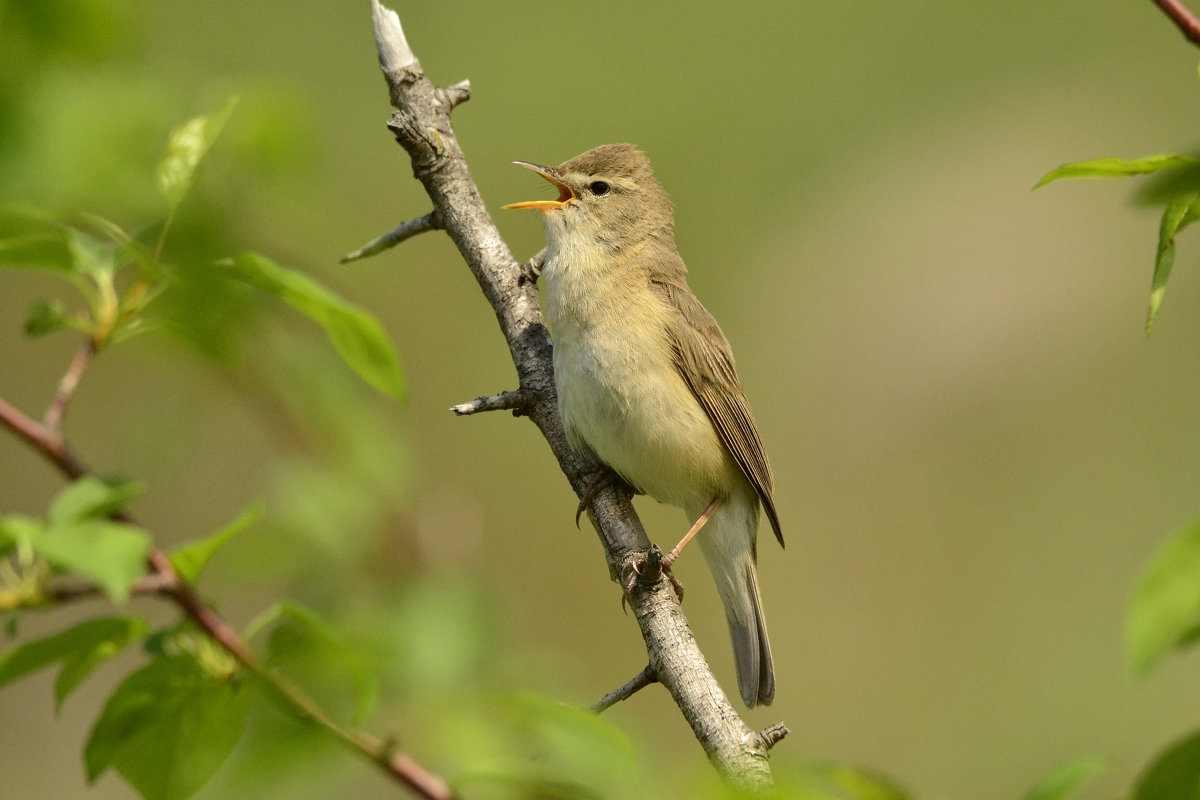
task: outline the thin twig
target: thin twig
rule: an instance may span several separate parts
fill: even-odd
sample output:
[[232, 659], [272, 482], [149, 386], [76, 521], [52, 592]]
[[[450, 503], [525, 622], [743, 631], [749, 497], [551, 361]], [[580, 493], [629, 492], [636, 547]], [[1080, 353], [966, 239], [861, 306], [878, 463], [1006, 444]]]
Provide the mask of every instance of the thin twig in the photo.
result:
[[94, 339], [88, 335], [84, 340], [61, 379], [52, 402], [43, 417], [43, 425], [52, 432], [58, 434], [68, 405], [73, 397], [84, 372], [96, 353], [96, 344]]
[[[60, 604], [102, 596], [102, 590], [96, 585], [79, 582], [54, 581], [40, 589], [30, 601], [9, 606], [0, 601], [0, 609], [11, 610], [17, 608], [42, 606], [52, 604]], [[159, 595], [167, 593], [173, 583], [165, 576], [155, 573], [139, 578], [130, 589], [130, 594], [134, 596]]]
[[437, 221], [436, 211], [405, 222], [396, 228], [372, 240], [358, 249], [343, 256], [339, 261], [343, 264], [377, 254], [394, 246], [418, 234], [429, 231], [441, 229], [441, 224]]
[[526, 390], [520, 389], [511, 391], [507, 391], [495, 396], [481, 396], [471, 401], [458, 404], [449, 409], [458, 416], [464, 416], [484, 412], [500, 410], [513, 410], [518, 415], [529, 406], [533, 399], [532, 393]]
[[1200, 47], [1200, 20], [1181, 0], [1152, 0], [1176, 25], [1183, 34], [1185, 38]]
[[45, 456], [68, 478], [75, 479], [89, 473], [88, 469], [71, 451], [61, 435], [28, 416], [0, 397], [0, 424], [8, 428]]
[[598, 714], [619, 702], [626, 700], [638, 691], [658, 681], [657, 674], [648, 664], [645, 668], [624, 685], [606, 695], [588, 708], [592, 712]]

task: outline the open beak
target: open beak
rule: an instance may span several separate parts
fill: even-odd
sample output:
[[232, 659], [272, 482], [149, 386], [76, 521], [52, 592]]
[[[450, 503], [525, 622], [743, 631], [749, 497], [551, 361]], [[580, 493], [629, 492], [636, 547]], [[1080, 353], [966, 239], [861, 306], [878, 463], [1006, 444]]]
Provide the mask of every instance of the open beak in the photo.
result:
[[503, 209], [515, 210], [524, 209], [550, 210], [562, 207], [572, 200], [576, 198], [575, 193], [565, 184], [556, 177], [555, 172], [552, 168], [521, 161], [513, 161], [516, 165], [526, 168], [538, 174], [553, 184], [559, 191], [559, 197], [555, 200], [541, 200], [520, 202], [502, 206]]

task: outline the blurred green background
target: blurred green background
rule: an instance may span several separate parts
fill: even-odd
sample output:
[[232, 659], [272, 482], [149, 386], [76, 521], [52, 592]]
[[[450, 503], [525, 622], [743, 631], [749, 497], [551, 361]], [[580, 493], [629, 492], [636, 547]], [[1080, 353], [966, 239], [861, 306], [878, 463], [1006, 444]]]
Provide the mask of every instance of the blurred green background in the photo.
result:
[[[408, 39], [435, 83], [472, 79], [473, 99], [455, 112], [456, 129], [488, 206], [544, 195], [545, 187], [510, 160], [557, 163], [603, 142], [633, 141], [647, 151], [676, 205], [678, 242], [697, 294], [724, 326], [774, 464], [787, 551], [761, 540], [761, 584], [780, 678], [776, 705], [746, 715], [758, 728], [783, 719], [792, 730], [775, 755], [870, 765], [924, 798], [1012, 799], [1060, 761], [1087, 752], [1110, 760], [1096, 796], [1119, 794], [1150, 756], [1198, 721], [1197, 655], [1172, 660], [1143, 682], [1130, 678], [1122, 652], [1123, 607], [1136, 572], [1170, 530], [1200, 514], [1198, 244], [1186, 235], [1153, 338], [1142, 335], [1158, 217], [1127, 202], [1133, 182], [1068, 182], [1030, 193], [1040, 175], [1066, 161], [1191, 149], [1200, 92], [1196, 50], [1145, 0], [874, 3], [811, 2], [721, 5], [529, 2], [399, 4]], [[167, 544], [205, 533], [264, 497], [269, 519], [216, 560], [204, 588], [239, 625], [281, 593], [305, 600], [347, 631], [394, 638], [376, 731], [395, 726], [403, 745], [450, 773], [469, 744], [440, 711], [461, 687], [531, 690], [587, 704], [641, 670], [645, 653], [591, 531], [573, 528], [574, 498], [533, 426], [501, 414], [456, 420], [448, 406], [516, 383], [492, 314], [447, 237], [430, 233], [369, 261], [339, 267], [339, 256], [430, 206], [384, 126], [389, 114], [365, 2], [14, 2], [0, 3], [0, 199], [62, 211], [93, 210], [135, 229], [161, 213], [152, 170], [171, 127], [238, 94], [242, 101], [210, 160], [177, 240], [222, 255], [253, 247], [325, 281], [381, 318], [404, 358], [410, 397], [401, 407], [359, 385], [303, 321], [262, 322], [261, 309], [214, 305], [210, 327], [231, 333], [217, 363], [165, 331], [106, 352], [86, 377], [66, 430], [95, 468], [144, 478], [152, 490], [134, 511]], [[76, 797], [85, 791], [79, 749], [118, 668], [108, 667], [55, 718], [47, 674], [0, 693], [0, 795], [13, 798]], [[0, 395], [33, 413], [43, 408], [76, 345], [68, 335], [27, 342], [20, 327], [34, 299], [71, 294], [41, 274], [0, 273]], [[702, 767], [703, 756], [665, 692], [652, 689], [607, 713], [671, 775]], [[39, 514], [61, 480], [10, 435], [0, 436], [0, 507]], [[724, 619], [700, 558], [676, 567], [688, 590], [685, 610], [721, 681], [735, 689]], [[274, 774], [265, 763], [261, 796], [378, 796], [387, 789], [362, 766]], [[543, 231], [534, 215], [495, 213], [519, 259], [540, 249]], [[638, 501], [651, 537], [669, 546], [685, 529], [681, 513]], [[93, 607], [28, 616], [22, 634], [49, 632]], [[111, 774], [87, 797], [135, 796]], [[155, 602], [136, 601], [136, 610], [170, 619]]]

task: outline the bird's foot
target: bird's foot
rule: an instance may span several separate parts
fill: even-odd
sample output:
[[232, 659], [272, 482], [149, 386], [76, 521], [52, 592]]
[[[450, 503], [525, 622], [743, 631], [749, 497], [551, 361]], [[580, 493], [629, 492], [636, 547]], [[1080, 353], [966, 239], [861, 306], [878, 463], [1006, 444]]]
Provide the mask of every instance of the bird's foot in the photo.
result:
[[622, 605], [624, 605], [628, 596], [639, 582], [650, 584], [656, 583], [661, 575], [665, 575], [670, 583], [679, 603], [683, 602], [684, 586], [673, 576], [668, 559], [657, 546], [652, 546], [649, 551], [632, 555], [624, 564], [622, 585], [623, 591]]
[[578, 529], [582, 516], [600, 491], [610, 486], [614, 486], [631, 496], [637, 492], [617, 474], [606, 466], [598, 465], [592, 470], [587, 478], [587, 484], [576, 511], [575, 522]]

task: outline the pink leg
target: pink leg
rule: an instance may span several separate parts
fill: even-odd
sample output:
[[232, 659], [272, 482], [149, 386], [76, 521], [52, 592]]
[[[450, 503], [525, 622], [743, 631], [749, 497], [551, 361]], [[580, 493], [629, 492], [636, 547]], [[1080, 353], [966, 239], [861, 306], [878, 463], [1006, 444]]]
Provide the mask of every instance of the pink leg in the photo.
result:
[[716, 497], [709, 505], [680, 541], [663, 560], [663, 567], [669, 567], [677, 559], [683, 549], [700, 530], [722, 503], [722, 498]]

